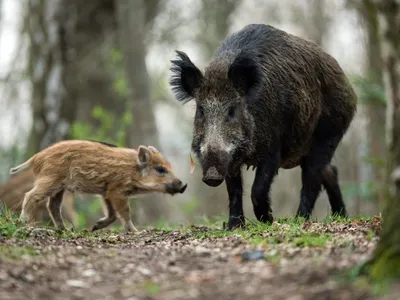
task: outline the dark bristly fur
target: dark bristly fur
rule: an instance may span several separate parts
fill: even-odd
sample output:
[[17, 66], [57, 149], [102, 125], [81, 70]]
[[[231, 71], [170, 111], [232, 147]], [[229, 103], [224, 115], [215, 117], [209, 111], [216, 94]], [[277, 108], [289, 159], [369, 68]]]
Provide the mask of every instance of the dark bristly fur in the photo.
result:
[[[176, 74], [171, 77], [170, 83], [173, 88], [173, 90], [178, 101], [185, 103], [193, 99], [194, 98], [194, 94], [186, 92], [190, 89], [191, 90], [196, 89], [200, 84], [202, 76], [201, 71], [194, 65], [186, 54], [180, 51], [176, 51], [177, 55], [179, 56], [180, 60], [172, 60], [173, 65], [170, 70]], [[184, 81], [180, 78], [185, 77]]]
[[87, 141], [89, 141], [102, 144], [110, 147], [118, 147], [117, 145], [109, 143], [102, 141], [100, 141], [88, 139]]
[[192, 150], [198, 158], [203, 170], [203, 181], [210, 186], [219, 186], [225, 179], [229, 196], [229, 229], [244, 225], [244, 219], [242, 205], [242, 189], [241, 167], [245, 165], [257, 168], [251, 194], [255, 214], [258, 220], [268, 222], [273, 220], [269, 194], [271, 185], [280, 168], [290, 169], [300, 165], [302, 169], [302, 186], [298, 216], [310, 217], [316, 200], [322, 188], [326, 188], [333, 213], [346, 215], [346, 210], [338, 182], [337, 168], [330, 163], [338, 145], [353, 119], [356, 109], [356, 96], [346, 76], [335, 59], [315, 44], [268, 25], [252, 24], [226, 38], [203, 73], [197, 68], [185, 53], [177, 50], [178, 60], [172, 60], [170, 85], [178, 101], [185, 103], [192, 99], [196, 101]]

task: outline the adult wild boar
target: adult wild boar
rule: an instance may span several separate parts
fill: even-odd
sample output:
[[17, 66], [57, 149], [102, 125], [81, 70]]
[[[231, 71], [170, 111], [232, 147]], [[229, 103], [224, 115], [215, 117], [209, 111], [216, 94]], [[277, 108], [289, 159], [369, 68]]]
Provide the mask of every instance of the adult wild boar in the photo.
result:
[[300, 165], [302, 170], [302, 185], [300, 203], [296, 216], [309, 218], [322, 186], [326, 189], [333, 214], [347, 215], [338, 181], [337, 168], [330, 163], [338, 145], [349, 126], [356, 111], [356, 95], [338, 62], [315, 44], [268, 25], [252, 24], [226, 38], [203, 73], [195, 66], [184, 52], [177, 51], [179, 59], [171, 61], [173, 74], [170, 83], [177, 100], [185, 103], [194, 98], [196, 102], [192, 150], [197, 157], [203, 170], [203, 180], [208, 186], [217, 187], [225, 180], [229, 197], [229, 215], [228, 230], [245, 224], [242, 206], [242, 186], [241, 167], [245, 165], [257, 168], [251, 195], [255, 215], [259, 221], [269, 222], [273, 220], [269, 194], [271, 184], [279, 168], [290, 169]]

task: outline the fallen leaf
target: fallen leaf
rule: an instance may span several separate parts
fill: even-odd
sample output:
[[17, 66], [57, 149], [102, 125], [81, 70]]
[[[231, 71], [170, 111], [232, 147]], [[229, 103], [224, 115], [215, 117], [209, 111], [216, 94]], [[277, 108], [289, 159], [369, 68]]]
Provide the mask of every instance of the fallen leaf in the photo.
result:
[[190, 162], [190, 174], [192, 175], [194, 172], [195, 168], [195, 164], [193, 159], [191, 153], [189, 154]]

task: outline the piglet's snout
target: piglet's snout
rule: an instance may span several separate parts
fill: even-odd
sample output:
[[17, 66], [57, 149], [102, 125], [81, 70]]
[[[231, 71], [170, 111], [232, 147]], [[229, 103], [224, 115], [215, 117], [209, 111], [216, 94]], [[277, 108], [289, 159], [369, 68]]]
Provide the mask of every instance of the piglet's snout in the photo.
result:
[[183, 193], [184, 193], [187, 187], [187, 184], [183, 184], [185, 185], [182, 185], [180, 191], [178, 192]]
[[187, 184], [183, 184], [180, 180], [177, 180], [171, 184], [167, 185], [167, 192], [171, 194], [182, 193], [184, 193], [187, 187]]

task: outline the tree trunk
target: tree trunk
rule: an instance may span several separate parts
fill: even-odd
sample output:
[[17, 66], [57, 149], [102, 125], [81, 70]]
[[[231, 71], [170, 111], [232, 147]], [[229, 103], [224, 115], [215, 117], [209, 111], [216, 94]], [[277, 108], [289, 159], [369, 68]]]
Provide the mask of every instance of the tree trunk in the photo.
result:
[[[128, 129], [127, 146], [136, 148], [140, 145], [152, 145], [162, 151], [160, 144], [151, 100], [149, 90], [149, 77], [145, 60], [146, 57], [145, 32], [146, 19], [154, 17], [156, 10], [153, 6], [158, 4], [158, 1], [149, 1], [137, 0], [133, 1], [129, 0], [120, 0], [116, 2], [117, 8], [116, 7], [119, 40], [123, 59], [124, 70], [128, 88], [128, 96], [133, 125]], [[138, 223], [144, 222], [144, 218], [148, 222], [156, 221], [161, 217], [167, 217], [168, 207], [166, 202], [161, 194], [153, 194], [150, 196], [142, 196], [136, 204], [135, 212], [142, 210], [143, 217], [139, 215], [135, 221]], [[147, 5], [150, 5], [151, 11], [145, 9]]]
[[74, 6], [77, 31], [74, 46], [75, 59], [73, 68], [69, 71], [73, 76], [75, 87], [74, 92], [78, 106], [77, 111], [76, 120], [82, 122], [88, 123], [93, 126], [99, 126], [98, 121], [93, 118], [92, 111], [95, 106], [100, 106], [108, 112], [113, 113], [117, 118], [121, 118], [126, 108], [125, 96], [115, 89], [115, 82], [118, 78], [119, 72], [118, 67], [112, 59], [113, 49], [117, 46], [116, 31], [116, 25], [115, 0], [94, 0], [90, 1], [70, 0], [72, 6]]
[[29, 0], [26, 7], [27, 11], [28, 36], [30, 40], [28, 74], [31, 82], [33, 123], [28, 144], [27, 156], [31, 156], [36, 152], [46, 147], [58, 140], [64, 139], [68, 134], [71, 123], [74, 119], [75, 109], [75, 103], [74, 98], [69, 98], [66, 73], [70, 59], [67, 39], [73, 34], [74, 27], [69, 24], [71, 17], [67, 0], [51, 1], [40, 0], [38, 1]]
[[387, 98], [386, 132], [388, 151], [388, 156], [387, 171], [391, 174], [389, 183], [392, 189], [392, 193], [387, 198], [385, 207], [382, 214], [383, 218], [383, 227], [380, 239], [372, 260], [368, 266], [370, 274], [374, 279], [380, 280], [400, 277], [400, 172], [400, 40], [398, 39], [400, 32], [400, 5], [399, 1], [393, 0], [381, 0], [376, 2], [379, 15], [379, 22], [384, 69], [384, 82]]
[[[368, 155], [372, 158], [373, 162], [371, 167], [372, 175], [372, 179], [375, 183], [377, 200], [378, 204], [382, 202], [384, 195], [381, 187], [378, 183], [383, 182], [385, 175], [382, 166], [378, 163], [381, 158], [386, 157], [385, 138], [385, 104], [380, 101], [374, 94], [370, 94], [367, 100], [367, 113], [369, 121], [367, 126], [368, 134], [368, 147], [369, 151]], [[367, 66], [368, 70], [366, 75], [368, 82], [372, 83], [380, 87], [383, 87], [382, 61], [382, 56], [380, 44], [380, 39], [378, 19], [378, 11], [372, 0], [362, 0], [358, 6], [358, 10], [365, 23], [367, 35]]]
[[201, 0], [202, 6], [200, 14], [200, 33], [197, 37], [196, 40], [200, 45], [202, 53], [205, 59], [209, 60], [217, 49], [222, 39], [224, 39], [228, 33], [230, 24], [229, 18], [236, 8], [239, 3], [239, 0], [221, 0], [217, 1], [211, 0]]
[[27, 155], [29, 156], [53, 143], [70, 137], [71, 126], [75, 119], [95, 124], [91, 114], [94, 106], [99, 105], [119, 116], [123, 114], [125, 107], [125, 102], [116, 92], [113, 88], [113, 79], [109, 69], [111, 50], [115, 43], [111, 38], [116, 28], [114, 0], [104, 0], [82, 1], [76, 0], [36, 1], [30, 0], [27, 4], [27, 14], [28, 34], [30, 42], [28, 71], [32, 84], [32, 105], [33, 123], [29, 139]]

